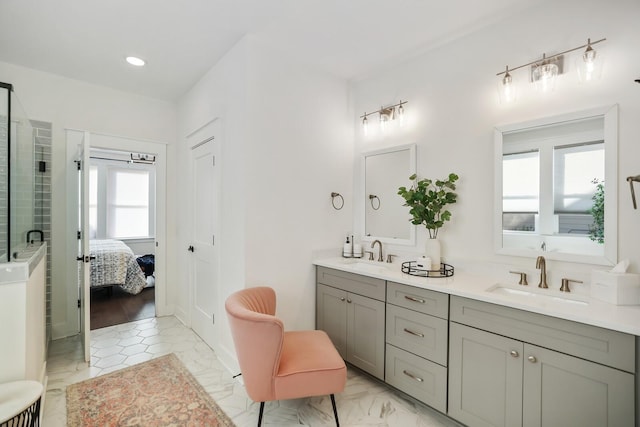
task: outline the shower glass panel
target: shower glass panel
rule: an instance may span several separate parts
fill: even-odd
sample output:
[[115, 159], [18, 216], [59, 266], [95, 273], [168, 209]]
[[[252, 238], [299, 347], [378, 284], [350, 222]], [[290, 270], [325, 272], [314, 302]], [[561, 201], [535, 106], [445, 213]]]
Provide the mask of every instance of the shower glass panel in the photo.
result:
[[18, 98], [13, 91], [12, 85], [0, 82], [0, 262], [7, 262], [13, 259], [13, 254], [18, 252], [20, 245], [24, 246], [28, 230], [34, 229], [35, 202], [35, 179], [36, 167], [34, 147], [34, 128]]
[[34, 136], [34, 130], [28, 117], [17, 96], [13, 93], [11, 99], [11, 126], [10, 151], [10, 255], [17, 251], [18, 246], [26, 244], [27, 231], [34, 229], [35, 202], [35, 175]]
[[8, 153], [9, 141], [9, 121], [11, 90], [11, 85], [0, 83], [0, 262], [7, 262], [9, 250], [8, 243], [9, 207], [9, 185], [8, 181], [9, 159]]

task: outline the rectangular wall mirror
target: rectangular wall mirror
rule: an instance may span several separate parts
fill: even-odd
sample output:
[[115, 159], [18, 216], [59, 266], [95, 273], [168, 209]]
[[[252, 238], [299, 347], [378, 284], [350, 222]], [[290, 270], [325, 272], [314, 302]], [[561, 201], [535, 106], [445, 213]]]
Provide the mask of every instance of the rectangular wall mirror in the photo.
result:
[[495, 169], [495, 247], [498, 254], [522, 256], [544, 256], [549, 259], [613, 266], [617, 260], [617, 106], [611, 106], [504, 126], [496, 127], [494, 135]]
[[364, 190], [359, 196], [364, 203], [361, 223], [363, 228], [361, 234], [364, 240], [371, 240], [378, 239], [386, 243], [409, 245], [415, 244], [415, 226], [410, 223], [409, 209], [403, 205], [404, 201], [397, 193], [399, 187], [411, 185], [409, 178], [416, 170], [416, 144], [409, 144], [364, 153], [362, 157], [362, 180], [360, 188]]

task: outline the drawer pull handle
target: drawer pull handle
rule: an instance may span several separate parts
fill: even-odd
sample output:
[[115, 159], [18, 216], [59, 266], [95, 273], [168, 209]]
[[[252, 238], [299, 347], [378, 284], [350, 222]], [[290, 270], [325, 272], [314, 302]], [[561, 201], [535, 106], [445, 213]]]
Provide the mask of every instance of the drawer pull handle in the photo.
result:
[[420, 303], [424, 304], [426, 300], [418, 298], [410, 296], [405, 295], [404, 298], [411, 301]]
[[534, 356], [528, 356], [528, 360], [532, 363], [536, 363], [537, 361], [536, 357]]
[[423, 338], [424, 338], [424, 334], [412, 331], [406, 328], [404, 328], [404, 332], [409, 333], [409, 334]]
[[403, 370], [403, 373], [407, 376], [419, 382], [423, 382], [424, 380], [421, 378], [415, 376], [405, 370]]
[[515, 358], [519, 357], [519, 353], [517, 351], [513, 350], [510, 353], [511, 356]]

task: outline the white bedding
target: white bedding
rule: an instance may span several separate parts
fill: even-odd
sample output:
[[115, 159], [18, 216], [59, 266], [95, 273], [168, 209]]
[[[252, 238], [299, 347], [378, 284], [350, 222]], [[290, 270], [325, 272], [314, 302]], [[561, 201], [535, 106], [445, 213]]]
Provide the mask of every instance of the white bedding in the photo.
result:
[[109, 240], [90, 240], [90, 255], [96, 258], [91, 260], [90, 277], [90, 283], [91, 287], [98, 287], [110, 285], [116, 285], [121, 287], [125, 291], [132, 294], [138, 294], [147, 284], [145, 276], [137, 262], [132, 250], [125, 244], [121, 241], [108, 239]]

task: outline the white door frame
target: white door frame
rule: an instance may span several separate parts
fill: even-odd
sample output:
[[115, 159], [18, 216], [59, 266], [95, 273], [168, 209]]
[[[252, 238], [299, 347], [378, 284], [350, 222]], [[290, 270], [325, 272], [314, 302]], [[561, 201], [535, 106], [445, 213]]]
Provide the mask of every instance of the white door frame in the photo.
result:
[[[94, 132], [89, 132], [91, 138], [90, 147], [135, 152], [142, 152], [156, 155], [156, 223], [155, 238], [156, 244], [155, 253], [157, 277], [155, 283], [155, 296], [156, 316], [168, 315], [173, 313], [173, 307], [167, 296], [167, 235], [166, 221], [167, 179], [166, 175], [167, 165], [167, 144], [165, 143]], [[67, 230], [67, 306], [66, 315], [67, 325], [65, 330], [77, 333], [80, 327], [77, 314], [77, 290], [75, 280], [77, 273], [77, 264], [75, 260], [75, 251], [77, 247], [76, 231], [78, 210], [72, 195], [77, 192], [77, 170], [67, 165], [67, 171]], [[67, 163], [70, 163], [69, 159], [75, 156], [77, 142], [70, 140], [69, 134], [86, 132], [81, 130], [67, 128]]]

